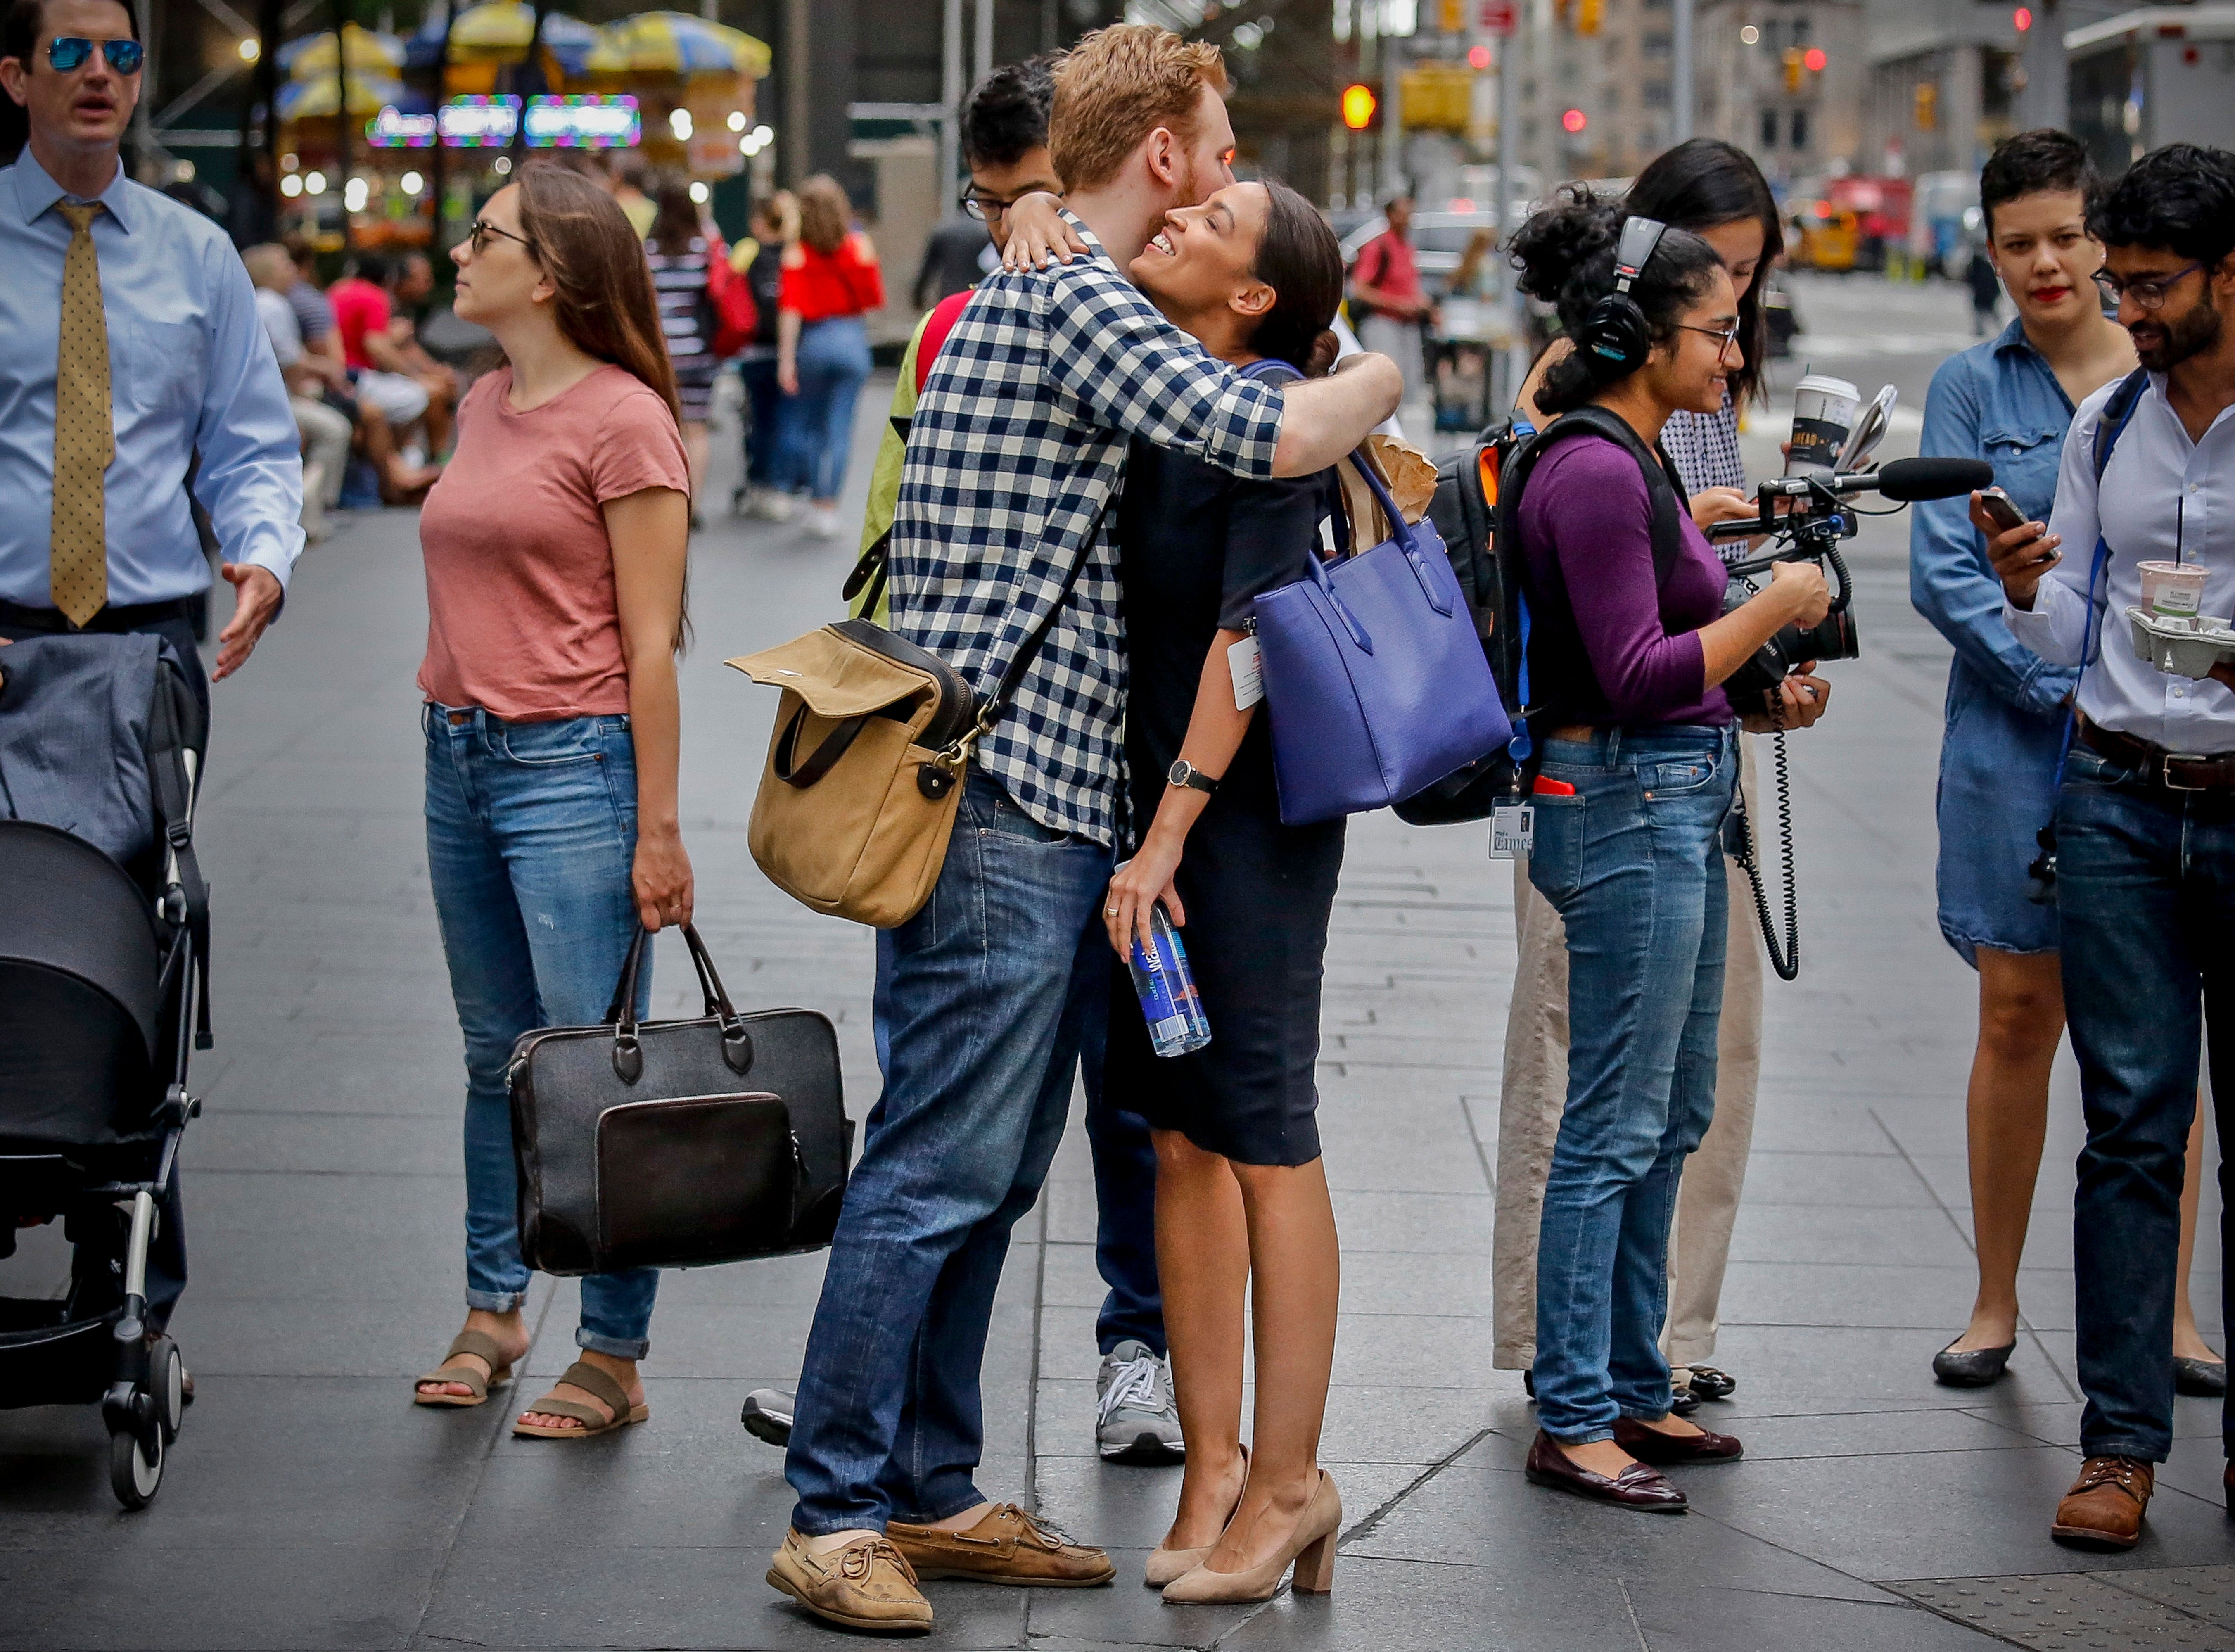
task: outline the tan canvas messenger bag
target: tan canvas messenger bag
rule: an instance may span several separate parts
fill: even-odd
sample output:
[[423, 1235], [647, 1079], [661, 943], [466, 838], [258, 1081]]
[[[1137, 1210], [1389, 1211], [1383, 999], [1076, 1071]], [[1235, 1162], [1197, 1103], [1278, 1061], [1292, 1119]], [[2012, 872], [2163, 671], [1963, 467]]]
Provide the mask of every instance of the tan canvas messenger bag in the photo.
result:
[[973, 748], [993, 727], [1070, 597], [1110, 506], [1106, 497], [1055, 600], [1006, 666], [993, 695], [980, 704], [962, 676], [936, 655], [864, 618], [836, 622], [771, 649], [724, 662], [755, 681], [783, 691], [750, 826], [748, 848], [770, 880], [812, 909], [883, 929], [905, 923], [926, 903], [941, 873]]

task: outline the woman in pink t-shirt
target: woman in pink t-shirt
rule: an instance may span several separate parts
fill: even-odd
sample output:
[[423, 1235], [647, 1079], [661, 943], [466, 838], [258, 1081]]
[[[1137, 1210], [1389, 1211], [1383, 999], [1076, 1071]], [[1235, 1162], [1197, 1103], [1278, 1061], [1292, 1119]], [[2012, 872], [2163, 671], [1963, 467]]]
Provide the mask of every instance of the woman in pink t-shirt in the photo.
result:
[[[608, 193], [575, 174], [542, 164], [492, 198], [453, 257], [459, 267], [456, 313], [492, 331], [508, 362], [477, 382], [459, 410], [456, 455], [428, 498], [421, 521], [430, 620], [423, 668], [429, 875], [466, 1047], [467, 1321], [440, 1367], [416, 1382], [417, 1404], [477, 1406], [530, 1345], [520, 1313], [531, 1278], [521, 1250], [506, 1066], [515, 1039], [531, 1028], [600, 1021], [635, 934], [691, 918], [693, 876], [678, 826], [678, 704], [674, 658], [683, 639], [690, 484], [650, 271], [629, 220]], [[659, 1274], [644, 1268], [582, 1279], [579, 1361], [514, 1424], [517, 1434], [577, 1439], [646, 1418], [639, 1376]], [[649, 967], [639, 976], [639, 1013], [649, 1009]]]

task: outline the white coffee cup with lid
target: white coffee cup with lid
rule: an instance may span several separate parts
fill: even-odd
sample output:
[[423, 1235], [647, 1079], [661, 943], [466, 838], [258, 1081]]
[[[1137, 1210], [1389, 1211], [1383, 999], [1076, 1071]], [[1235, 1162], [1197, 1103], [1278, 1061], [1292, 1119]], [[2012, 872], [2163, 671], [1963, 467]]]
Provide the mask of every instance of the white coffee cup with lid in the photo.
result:
[[1862, 399], [1857, 385], [1831, 376], [1811, 374], [1802, 378], [1796, 388], [1791, 449], [1787, 475], [1831, 472], [1852, 429]]

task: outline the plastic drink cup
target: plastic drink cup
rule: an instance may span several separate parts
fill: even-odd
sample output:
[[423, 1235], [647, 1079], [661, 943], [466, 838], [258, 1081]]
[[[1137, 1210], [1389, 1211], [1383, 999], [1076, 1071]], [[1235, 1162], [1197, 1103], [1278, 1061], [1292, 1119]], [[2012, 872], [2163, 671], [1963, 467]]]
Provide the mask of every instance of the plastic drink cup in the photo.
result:
[[1796, 390], [1788, 475], [1831, 472], [1853, 425], [1862, 398], [1856, 384], [1829, 376], [1811, 374], [1801, 379]]
[[2192, 617], [2199, 613], [2206, 579], [2206, 570], [2201, 565], [2153, 560], [2140, 563], [2144, 605], [2153, 613], [2163, 616]]

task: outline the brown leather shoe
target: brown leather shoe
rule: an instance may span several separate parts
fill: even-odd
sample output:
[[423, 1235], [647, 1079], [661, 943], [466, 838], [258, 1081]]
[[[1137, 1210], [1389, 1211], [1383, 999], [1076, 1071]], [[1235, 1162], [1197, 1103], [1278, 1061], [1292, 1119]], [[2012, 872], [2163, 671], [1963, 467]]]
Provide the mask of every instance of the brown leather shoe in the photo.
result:
[[1611, 1478], [1574, 1464], [1544, 1431], [1537, 1432], [1526, 1459], [1525, 1474], [1529, 1481], [1630, 1509], [1662, 1513], [1682, 1514], [1688, 1508], [1687, 1496], [1653, 1467], [1635, 1461]]
[[2077, 1479], [2059, 1504], [2051, 1534], [2056, 1540], [2086, 1546], [2122, 1550], [2133, 1548], [2139, 1539], [2147, 1506], [2154, 1487], [2153, 1466], [2148, 1463], [2116, 1455], [2088, 1458]]
[[1614, 1425], [1614, 1442], [1642, 1463], [1662, 1465], [1734, 1461], [1742, 1456], [1742, 1443], [1736, 1438], [1704, 1430], [1697, 1435], [1675, 1436], [1660, 1432], [1639, 1421], [1619, 1416]]
[[961, 1532], [894, 1520], [888, 1523], [888, 1535], [921, 1579], [965, 1578], [993, 1583], [1029, 1587], [1091, 1587], [1111, 1583], [1116, 1570], [1103, 1550], [1072, 1543], [1066, 1535], [1009, 1502], [993, 1505], [975, 1526]]
[[934, 1628], [934, 1609], [917, 1588], [915, 1576], [895, 1544], [884, 1538], [864, 1537], [834, 1551], [818, 1556], [811, 1551], [808, 1540], [792, 1529], [773, 1558], [765, 1580], [821, 1618], [848, 1628], [895, 1633], [922, 1633]]

